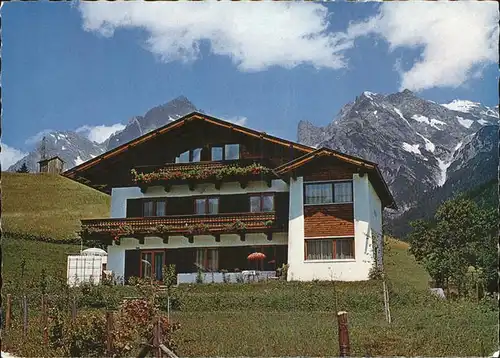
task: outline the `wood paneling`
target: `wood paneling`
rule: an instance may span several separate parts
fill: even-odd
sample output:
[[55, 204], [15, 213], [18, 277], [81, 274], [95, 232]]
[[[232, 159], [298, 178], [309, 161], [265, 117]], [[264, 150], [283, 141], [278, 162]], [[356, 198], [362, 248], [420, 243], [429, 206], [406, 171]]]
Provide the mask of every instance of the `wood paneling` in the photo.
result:
[[321, 237], [354, 235], [354, 222], [353, 203], [348, 204], [311, 205], [304, 206], [304, 225], [305, 237]]

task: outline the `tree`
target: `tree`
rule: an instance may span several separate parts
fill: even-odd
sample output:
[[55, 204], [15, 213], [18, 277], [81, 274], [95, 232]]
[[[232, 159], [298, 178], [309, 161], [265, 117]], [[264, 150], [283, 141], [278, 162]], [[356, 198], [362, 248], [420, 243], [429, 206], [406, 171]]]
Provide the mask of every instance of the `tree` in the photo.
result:
[[481, 277], [494, 278], [496, 274], [493, 256], [496, 256], [495, 244], [492, 238], [494, 231], [494, 213], [480, 208], [473, 201], [461, 196], [443, 203], [438, 209], [432, 222], [419, 220], [410, 223], [413, 229], [409, 236], [410, 246], [410, 252], [415, 256], [416, 260], [422, 263], [438, 286], [447, 288], [450, 280], [456, 284], [460, 294], [467, 293], [467, 277], [477, 277], [469, 274], [471, 265], [476, 272], [482, 272]]
[[23, 163], [20, 168], [15, 171], [18, 173], [29, 173], [29, 171], [27, 167], [26, 163]]

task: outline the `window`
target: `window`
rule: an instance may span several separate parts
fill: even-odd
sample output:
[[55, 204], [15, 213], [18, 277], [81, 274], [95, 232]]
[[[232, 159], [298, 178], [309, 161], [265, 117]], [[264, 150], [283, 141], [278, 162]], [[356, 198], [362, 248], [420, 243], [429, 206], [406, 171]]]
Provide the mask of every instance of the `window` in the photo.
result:
[[234, 160], [239, 159], [240, 155], [239, 157], [239, 144], [229, 144], [225, 145], [225, 160]]
[[188, 163], [190, 158], [190, 152], [189, 150], [187, 151], [182, 153], [177, 157], [176, 158], [175, 163]]
[[306, 184], [305, 189], [305, 204], [316, 204], [333, 203], [333, 187], [331, 183], [322, 183], [320, 184]]
[[156, 216], [166, 216], [166, 201], [164, 200], [160, 200], [156, 201]]
[[306, 239], [305, 256], [305, 260], [320, 260], [343, 259], [354, 259], [354, 238], [343, 238], [341, 239]]
[[195, 214], [201, 215], [208, 214], [218, 214], [219, 202], [219, 198], [211, 197], [213, 198], [201, 198], [195, 199]]
[[218, 269], [218, 260], [219, 262], [218, 253], [218, 249], [214, 249], [198, 248], [196, 254], [196, 265], [197, 267], [210, 272], [217, 271]]
[[145, 201], [143, 204], [143, 216], [147, 217], [154, 216], [154, 202], [152, 201]]
[[145, 200], [143, 203], [143, 217], [165, 216], [166, 216], [166, 200], [164, 199], [157, 199], [153, 200]]
[[191, 162], [200, 162], [201, 160], [201, 154], [202, 150], [201, 148], [197, 148], [193, 150], [192, 151], [192, 157]]
[[250, 212], [270, 212], [274, 211], [274, 195], [272, 194], [262, 194], [258, 195], [251, 195], [250, 198]]
[[339, 183], [334, 183], [334, 202], [339, 203], [352, 202], [352, 183], [350, 182], [341, 182]]
[[223, 147], [212, 147], [211, 150], [211, 160], [214, 161], [222, 161], [223, 159]]
[[141, 251], [140, 273], [140, 277], [145, 278], [152, 278], [153, 280], [162, 281], [162, 268], [164, 264], [164, 257], [165, 259], [164, 251]]
[[314, 183], [305, 183], [305, 204], [321, 204], [344, 203], [349, 203], [353, 201], [352, 192], [352, 181], [347, 181], [345, 182], [336, 182]]

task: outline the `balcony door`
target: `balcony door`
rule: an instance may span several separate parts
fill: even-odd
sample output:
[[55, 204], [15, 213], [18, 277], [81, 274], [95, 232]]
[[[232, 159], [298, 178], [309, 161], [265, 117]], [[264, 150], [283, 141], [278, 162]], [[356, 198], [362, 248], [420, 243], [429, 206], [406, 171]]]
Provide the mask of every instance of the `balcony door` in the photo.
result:
[[206, 271], [213, 272], [218, 272], [219, 261], [218, 248], [198, 248], [196, 254], [196, 266]]
[[141, 251], [141, 257], [140, 268], [141, 266], [140, 276], [143, 278], [152, 278], [153, 280], [160, 281], [162, 280], [162, 269], [165, 262], [165, 251]]

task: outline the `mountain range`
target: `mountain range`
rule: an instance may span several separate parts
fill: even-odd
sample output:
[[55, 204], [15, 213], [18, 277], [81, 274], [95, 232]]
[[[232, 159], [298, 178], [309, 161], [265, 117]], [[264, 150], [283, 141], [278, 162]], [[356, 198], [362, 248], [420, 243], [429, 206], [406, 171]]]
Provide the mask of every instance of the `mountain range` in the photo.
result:
[[[400, 236], [408, 231], [407, 220], [421, 217], [424, 212], [433, 211], [440, 202], [458, 192], [464, 191], [496, 178], [498, 165], [498, 107], [491, 108], [475, 102], [459, 100], [444, 104], [422, 99], [409, 90], [387, 95], [364, 92], [342, 108], [326, 127], [318, 127], [307, 121], [298, 122], [297, 136], [300, 143], [316, 147], [327, 147], [378, 163], [399, 207], [398, 211], [386, 213], [396, 235]], [[45, 149], [47, 157], [57, 155], [65, 161], [66, 170], [194, 111], [201, 111], [183, 95], [162, 105], [152, 108], [142, 116], [133, 116], [124, 129], [115, 133], [103, 143], [92, 142], [81, 134], [74, 131], [57, 131], [45, 135]], [[39, 151], [34, 150], [10, 167], [8, 171], [16, 171], [24, 162], [33, 173], [38, 170]]]

